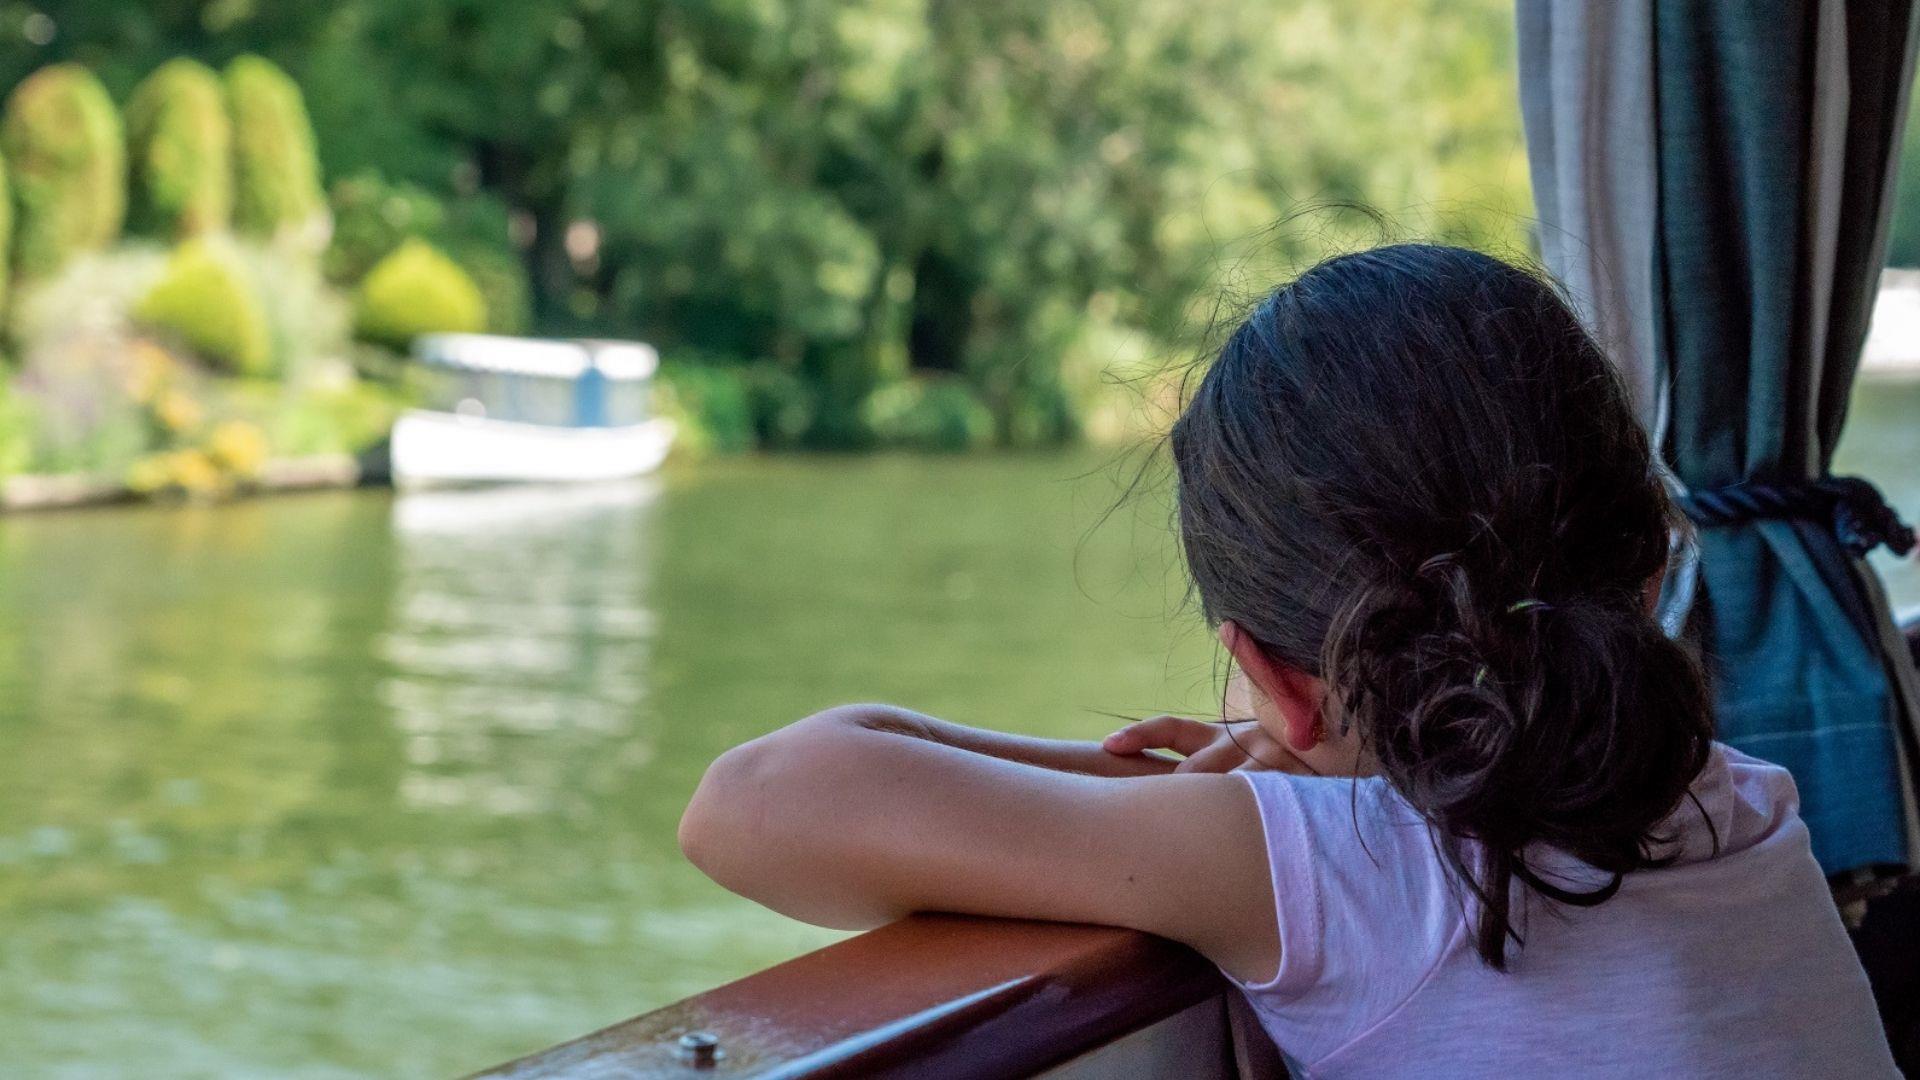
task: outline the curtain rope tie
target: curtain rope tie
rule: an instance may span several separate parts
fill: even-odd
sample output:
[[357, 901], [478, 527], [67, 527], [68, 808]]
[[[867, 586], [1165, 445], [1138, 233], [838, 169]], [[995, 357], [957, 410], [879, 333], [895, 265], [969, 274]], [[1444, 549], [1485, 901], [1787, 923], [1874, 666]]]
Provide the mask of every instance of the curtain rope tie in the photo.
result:
[[1677, 498], [1680, 507], [1695, 524], [1704, 528], [1742, 524], [1760, 520], [1802, 519], [1826, 524], [1840, 544], [1857, 559], [1882, 544], [1901, 557], [1912, 553], [1916, 543], [1915, 529], [1901, 519], [1874, 484], [1862, 478], [1827, 476], [1816, 480], [1783, 482], [1746, 480], [1720, 487], [1686, 492]]

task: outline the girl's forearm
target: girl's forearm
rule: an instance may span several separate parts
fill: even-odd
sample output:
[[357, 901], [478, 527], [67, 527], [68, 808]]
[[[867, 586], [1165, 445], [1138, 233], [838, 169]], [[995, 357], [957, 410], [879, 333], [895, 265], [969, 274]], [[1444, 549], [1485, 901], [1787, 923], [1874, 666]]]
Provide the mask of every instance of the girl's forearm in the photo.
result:
[[[1007, 850], [1046, 863], [1018, 845], [1034, 823], [1021, 820], [1022, 807], [1047, 806], [1052, 824], [1077, 845], [1086, 839], [1063, 821], [1068, 809], [1089, 806], [1112, 789], [1150, 786], [1145, 774], [1171, 771], [1172, 762], [1110, 754], [1095, 745], [1017, 737], [971, 729], [885, 706], [850, 706], [827, 710], [730, 750], [708, 767], [681, 822], [678, 838], [684, 855], [722, 886], [798, 919], [849, 930], [875, 926], [915, 910], [934, 908], [992, 914], [1085, 914], [1045, 889], [1035, 904], [1007, 902], [978, 869], [981, 850]], [[995, 859], [994, 873], [1008, 873], [1019, 889], [1031, 889], [1038, 877]], [[1139, 783], [1114, 779], [1138, 775]]]
[[1096, 744], [1023, 737], [961, 726], [889, 706], [861, 705], [828, 709], [726, 752], [708, 768], [682, 820], [678, 839], [686, 856], [723, 886], [791, 916], [823, 925], [852, 929], [877, 925], [915, 908], [921, 884], [888, 862], [899, 856], [941, 862], [899, 831], [900, 822], [916, 815], [965, 817], [976, 787], [1013, 763], [1061, 773], [1055, 784], [1098, 783], [1100, 778], [1148, 776], [1172, 772], [1174, 762], [1148, 754], [1115, 756]]
[[1036, 737], [964, 726], [892, 706], [862, 705], [833, 710], [848, 721], [875, 729], [893, 731], [1001, 759], [1066, 772], [1109, 777], [1160, 775], [1172, 772], [1177, 762], [1149, 753], [1118, 755], [1105, 751], [1099, 743]]

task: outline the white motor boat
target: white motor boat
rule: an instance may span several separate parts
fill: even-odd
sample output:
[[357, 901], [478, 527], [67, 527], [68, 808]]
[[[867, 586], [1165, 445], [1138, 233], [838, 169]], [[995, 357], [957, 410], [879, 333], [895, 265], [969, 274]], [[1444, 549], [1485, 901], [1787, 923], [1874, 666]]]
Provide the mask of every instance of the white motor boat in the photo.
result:
[[645, 344], [621, 341], [532, 339], [472, 334], [423, 335], [414, 346], [415, 360], [435, 373], [428, 407], [404, 412], [393, 428], [390, 447], [392, 480], [399, 487], [465, 484], [608, 481], [654, 472], [665, 459], [675, 433], [672, 421], [651, 415], [651, 379], [658, 365], [657, 352]]

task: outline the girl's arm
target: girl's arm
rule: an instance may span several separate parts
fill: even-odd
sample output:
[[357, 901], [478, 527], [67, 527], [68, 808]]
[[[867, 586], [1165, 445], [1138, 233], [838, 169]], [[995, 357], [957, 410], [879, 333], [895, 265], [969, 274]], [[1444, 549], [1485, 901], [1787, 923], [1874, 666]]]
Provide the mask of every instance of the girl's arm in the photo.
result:
[[827, 926], [865, 929], [921, 909], [1109, 924], [1139, 929], [1188, 943], [1238, 977], [1263, 980], [1277, 970], [1279, 945], [1263, 831], [1251, 793], [1240, 778], [1220, 774], [1094, 775], [1042, 767], [1033, 756], [995, 756], [993, 748], [1031, 749], [1027, 740], [974, 731], [879, 705], [831, 709], [723, 754], [706, 773], [681, 824], [680, 842], [688, 857], [722, 885], [789, 915]]
[[896, 707], [886, 706], [858, 706], [839, 711], [849, 720], [877, 730], [887, 730], [987, 756], [1058, 771], [1108, 777], [1126, 777], [1164, 775], [1176, 771], [1179, 761], [1149, 752], [1147, 747], [1158, 748], [1159, 743], [1143, 742], [1140, 752], [1114, 753], [1097, 743], [1034, 737], [964, 726]]

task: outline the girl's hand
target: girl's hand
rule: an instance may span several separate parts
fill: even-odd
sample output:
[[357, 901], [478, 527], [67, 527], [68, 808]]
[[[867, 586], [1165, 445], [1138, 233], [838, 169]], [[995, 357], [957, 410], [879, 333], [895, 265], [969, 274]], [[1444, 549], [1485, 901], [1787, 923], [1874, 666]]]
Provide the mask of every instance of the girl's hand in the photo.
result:
[[1150, 751], [1167, 750], [1184, 756], [1173, 770], [1178, 773], [1274, 770], [1307, 775], [1315, 772], [1253, 720], [1227, 720], [1211, 723], [1178, 716], [1162, 715], [1130, 724], [1106, 737], [1101, 745], [1107, 752], [1119, 756], [1147, 755]]

